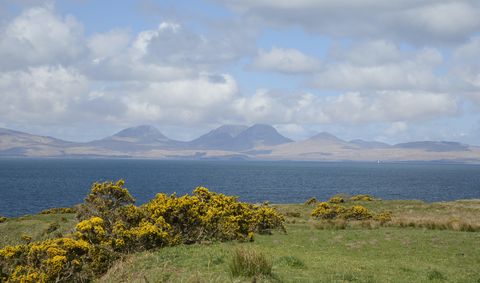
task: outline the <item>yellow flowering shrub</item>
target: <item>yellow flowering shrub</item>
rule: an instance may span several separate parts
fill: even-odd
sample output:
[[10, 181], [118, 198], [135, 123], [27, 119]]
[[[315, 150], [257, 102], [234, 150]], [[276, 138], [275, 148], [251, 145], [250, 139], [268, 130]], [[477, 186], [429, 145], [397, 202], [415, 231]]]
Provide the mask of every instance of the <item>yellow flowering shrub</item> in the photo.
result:
[[22, 241], [26, 243], [30, 243], [32, 241], [32, 237], [27, 235], [22, 235], [21, 238]]
[[0, 223], [3, 223], [7, 221], [7, 218], [6, 217], [0, 216]]
[[343, 197], [339, 196], [334, 196], [330, 198], [328, 202], [331, 203], [337, 204], [340, 203], [344, 203], [345, 201]]
[[171, 227], [172, 232], [176, 239], [182, 243], [188, 243], [199, 242], [206, 239], [227, 240], [253, 238], [248, 235], [254, 232], [262, 233], [272, 229], [283, 229], [283, 224], [284, 220], [283, 216], [274, 209], [265, 204], [257, 206], [246, 203], [239, 202], [236, 197], [210, 192], [207, 188], [199, 187], [194, 190], [193, 195], [186, 195], [178, 197], [174, 194], [169, 196], [165, 194], [159, 194], [151, 201], [142, 206], [146, 214], [148, 219], [156, 219], [161, 216]]
[[[78, 222], [73, 233], [66, 237], [53, 239], [16, 246], [8, 246], [0, 250], [0, 282], [81, 282], [90, 281], [96, 276], [106, 271], [121, 254], [151, 249], [176, 244], [200, 242], [204, 240], [248, 240], [253, 241], [255, 233], [266, 233], [274, 229], [286, 230], [283, 225], [285, 218], [268, 204], [256, 205], [240, 202], [235, 197], [214, 193], [203, 187], [196, 188], [191, 195], [178, 196], [160, 193], [154, 199], [139, 207], [134, 205], [134, 199], [124, 187], [124, 180], [114, 182], [95, 183], [82, 205], [77, 210]], [[54, 208], [47, 213], [55, 213]]]
[[345, 208], [342, 207], [334, 204], [330, 204], [327, 202], [321, 202], [312, 210], [311, 215], [316, 218], [323, 219], [334, 219], [338, 217], [340, 215], [344, 213], [345, 209]]
[[355, 205], [345, 210], [342, 214], [342, 217], [346, 219], [361, 220], [369, 219], [373, 217], [372, 213], [366, 208], [363, 206], [359, 205]]
[[105, 220], [110, 225], [114, 223], [111, 220], [118, 218], [118, 214], [122, 207], [126, 206], [135, 202], [134, 198], [130, 194], [126, 188], [124, 188], [124, 180], [119, 180], [115, 183], [110, 181], [101, 183], [94, 183], [90, 192], [85, 199], [84, 203], [79, 206], [77, 210], [77, 218], [80, 220], [85, 220], [90, 218], [93, 216], [97, 216]]
[[349, 199], [352, 201], [372, 201], [375, 199], [371, 196], [366, 194], [361, 194], [353, 196]]
[[385, 210], [383, 211], [382, 211], [376, 215], [375, 215], [374, 219], [382, 224], [384, 224], [392, 220], [392, 212], [390, 211]]
[[40, 242], [36, 242], [24, 245], [12, 246], [8, 246], [0, 250], [0, 270], [1, 282], [71, 282], [86, 281], [92, 276], [89, 272], [85, 273], [85, 266], [92, 264], [90, 253], [92, 246], [83, 240], [77, 240], [70, 238], [58, 238]]
[[74, 213], [77, 211], [73, 208], [67, 207], [63, 207], [61, 208], [52, 208], [41, 211], [40, 214], [63, 214]]

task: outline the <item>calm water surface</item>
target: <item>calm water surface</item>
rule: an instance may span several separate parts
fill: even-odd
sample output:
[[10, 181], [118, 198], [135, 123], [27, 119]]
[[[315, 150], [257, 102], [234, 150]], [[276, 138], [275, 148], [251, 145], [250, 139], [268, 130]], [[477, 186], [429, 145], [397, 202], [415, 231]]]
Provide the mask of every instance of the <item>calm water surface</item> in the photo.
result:
[[37, 213], [45, 208], [70, 206], [82, 202], [94, 181], [125, 179], [127, 187], [140, 204], [147, 201], [159, 192], [183, 194], [191, 192], [196, 186], [203, 185], [215, 191], [239, 196], [242, 201], [257, 202], [268, 200], [274, 203], [289, 203], [302, 202], [313, 196], [323, 200], [336, 193], [358, 194], [363, 193], [371, 194], [385, 199], [419, 199], [427, 201], [438, 201], [471, 198], [480, 198], [480, 165], [439, 164], [401, 164], [349, 163], [293, 162], [200, 161], [117, 160], [32, 159], [0, 159], [0, 215], [11, 216]]

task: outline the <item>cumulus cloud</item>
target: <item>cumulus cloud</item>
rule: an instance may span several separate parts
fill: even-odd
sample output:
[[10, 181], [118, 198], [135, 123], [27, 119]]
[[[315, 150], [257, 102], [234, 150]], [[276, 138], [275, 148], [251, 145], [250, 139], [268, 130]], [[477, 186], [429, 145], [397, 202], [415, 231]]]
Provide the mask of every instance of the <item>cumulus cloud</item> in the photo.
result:
[[323, 97], [307, 93], [289, 94], [280, 94], [265, 90], [261, 90], [251, 97], [243, 97], [236, 100], [234, 106], [238, 113], [243, 113], [248, 120], [269, 123], [281, 123], [286, 124], [290, 123], [305, 124], [352, 124], [391, 121], [390, 122], [422, 120], [457, 114], [459, 110], [459, 103], [457, 97], [444, 93], [435, 93], [419, 91], [399, 91], [355, 92], [348, 92], [340, 95]]
[[73, 62], [81, 56], [85, 51], [83, 40], [83, 26], [70, 16], [60, 17], [54, 14], [52, 6], [46, 5], [47, 6], [35, 7], [26, 10], [0, 30], [0, 57], [3, 61], [0, 65], [0, 70], [10, 70], [45, 64], [67, 64]]
[[233, 34], [226, 33], [206, 36], [201, 34], [196, 33], [182, 25], [174, 22], [162, 22], [157, 29], [151, 30], [146, 30], [139, 33], [133, 45], [136, 58], [151, 62], [180, 66], [197, 66], [205, 68], [231, 62], [242, 56], [249, 43], [238, 44], [238, 38]]
[[88, 46], [94, 61], [98, 62], [103, 59], [119, 55], [126, 50], [130, 42], [130, 38], [131, 36], [129, 30], [115, 29], [104, 33], [97, 33], [93, 35], [88, 39], [87, 46]]
[[279, 48], [275, 47], [270, 50], [259, 49], [257, 56], [253, 58], [251, 65], [252, 68], [260, 70], [272, 71], [284, 73], [289, 73], [293, 74], [298, 73], [307, 73], [319, 69], [320, 65], [320, 61], [303, 53], [296, 49]]
[[70, 112], [72, 105], [82, 98], [88, 89], [88, 83], [87, 79], [76, 71], [70, 68], [58, 67], [30, 67], [25, 71], [13, 71], [0, 73], [0, 108], [2, 119], [11, 122], [20, 122], [27, 123], [31, 122], [40, 123], [57, 123], [65, 122], [64, 119], [73, 114]]
[[127, 107], [126, 118], [143, 121], [161, 121], [165, 123], [176, 124], [193, 125], [196, 123], [206, 123], [214, 121], [220, 117], [224, 117], [228, 115], [228, 106], [237, 94], [237, 85], [234, 79], [229, 75], [219, 75], [201, 74], [197, 79], [191, 79], [179, 80], [168, 82], [153, 82], [146, 84], [134, 84], [128, 86], [121, 100]]
[[277, 27], [295, 26], [299, 25], [309, 32], [324, 35], [339, 37], [366, 38], [386, 38], [418, 44], [433, 43], [447, 44], [466, 40], [474, 32], [480, 28], [480, 11], [479, 2], [474, 0], [446, 1], [406, 1], [402, 0], [386, 1], [373, 1], [369, 0], [355, 1], [304, 0], [296, 1], [251, 0], [218, 0], [214, 2], [220, 3], [253, 20]]
[[431, 48], [423, 48], [417, 51], [402, 51], [396, 45], [391, 42], [383, 40], [377, 40], [359, 43], [348, 48], [336, 48], [331, 52], [329, 61], [325, 65], [323, 69], [314, 75], [312, 85], [319, 88], [351, 90], [438, 90], [444, 88], [447, 82], [435, 73], [436, 68], [443, 62], [443, 58], [441, 54], [437, 49]]

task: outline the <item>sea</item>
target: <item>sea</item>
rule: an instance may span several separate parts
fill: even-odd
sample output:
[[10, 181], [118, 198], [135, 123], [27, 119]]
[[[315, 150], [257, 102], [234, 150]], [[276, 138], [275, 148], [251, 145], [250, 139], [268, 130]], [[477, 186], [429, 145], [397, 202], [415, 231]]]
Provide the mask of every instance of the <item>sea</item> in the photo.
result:
[[0, 159], [0, 215], [10, 217], [37, 213], [45, 209], [55, 207], [68, 207], [82, 202], [94, 182], [124, 179], [126, 186], [139, 204], [144, 203], [159, 193], [183, 195], [189, 193], [198, 186], [204, 186], [215, 192], [238, 196], [240, 200], [255, 203], [267, 201], [274, 203], [301, 203], [311, 197], [322, 200], [339, 193], [350, 194], [369, 194], [384, 199], [416, 199], [431, 202], [463, 199], [480, 198], [480, 165], [453, 164], [411, 163], [303, 162], [281, 161], [214, 161], [107, 159], [7, 159]]

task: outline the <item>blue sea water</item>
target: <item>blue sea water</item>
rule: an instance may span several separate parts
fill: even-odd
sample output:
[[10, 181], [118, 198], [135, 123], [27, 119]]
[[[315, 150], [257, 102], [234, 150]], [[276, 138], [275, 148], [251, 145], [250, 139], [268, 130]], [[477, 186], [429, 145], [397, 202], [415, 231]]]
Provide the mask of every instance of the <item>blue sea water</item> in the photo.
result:
[[0, 159], [0, 215], [13, 216], [37, 213], [46, 208], [71, 206], [82, 202], [94, 181], [125, 179], [127, 188], [136, 199], [138, 204], [146, 202], [159, 192], [183, 194], [189, 193], [197, 186], [205, 186], [216, 192], [239, 196], [241, 200], [250, 202], [295, 203], [303, 202], [310, 197], [325, 199], [337, 193], [357, 194], [362, 193], [370, 194], [385, 199], [419, 199], [427, 201], [442, 201], [472, 198], [480, 198], [480, 166], [474, 165], [451, 164], [335, 163], [309, 162], [182, 161], [137, 160], [121, 159]]

